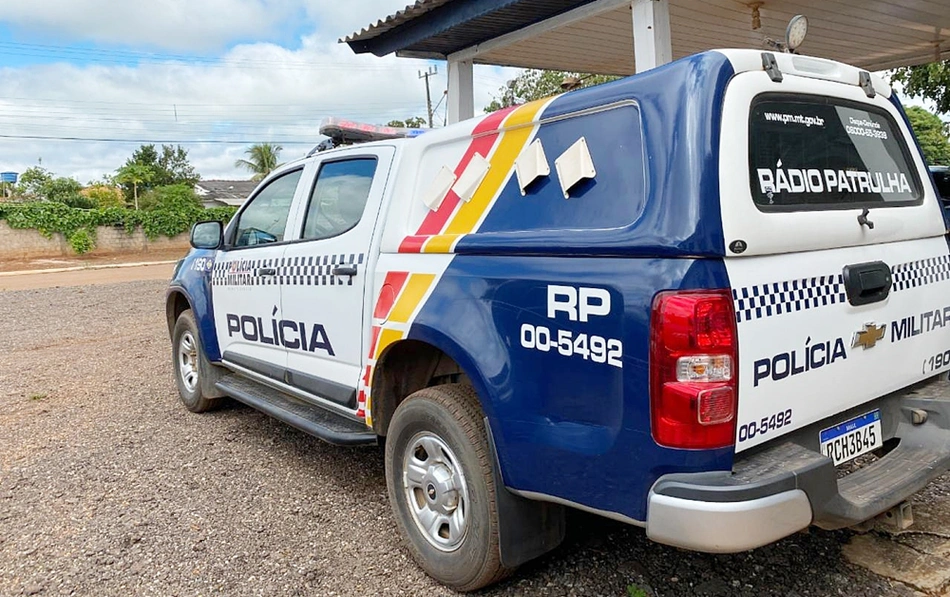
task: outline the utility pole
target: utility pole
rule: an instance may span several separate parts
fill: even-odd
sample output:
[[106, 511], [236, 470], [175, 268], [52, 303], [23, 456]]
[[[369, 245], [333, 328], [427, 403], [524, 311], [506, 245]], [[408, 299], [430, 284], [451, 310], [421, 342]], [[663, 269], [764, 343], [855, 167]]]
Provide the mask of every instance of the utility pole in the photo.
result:
[[426, 72], [419, 71], [419, 78], [421, 79], [425, 78], [427, 105], [428, 123], [429, 129], [434, 128], [433, 119], [433, 109], [431, 99], [429, 78], [437, 74], [437, 67], [431, 65]]

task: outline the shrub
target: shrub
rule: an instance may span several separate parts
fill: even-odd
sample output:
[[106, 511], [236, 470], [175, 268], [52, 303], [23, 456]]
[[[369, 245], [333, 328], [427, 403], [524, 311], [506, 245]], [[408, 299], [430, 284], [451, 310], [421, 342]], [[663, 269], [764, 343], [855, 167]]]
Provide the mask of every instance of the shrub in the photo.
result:
[[201, 209], [201, 205], [193, 188], [186, 184], [175, 184], [152, 189], [141, 195], [139, 201], [140, 209], [147, 210], [163, 209], [179, 212]]
[[48, 238], [55, 233], [62, 234], [78, 254], [82, 254], [94, 248], [97, 226], [110, 226], [123, 227], [130, 235], [140, 226], [147, 238], [153, 239], [163, 235], [169, 237], [188, 231], [196, 221], [215, 220], [226, 222], [234, 215], [236, 208], [225, 207], [210, 209], [191, 206], [186, 202], [178, 206], [175, 200], [169, 200], [160, 208], [149, 211], [137, 211], [120, 207], [112, 207], [101, 209], [81, 209], [69, 207], [63, 203], [44, 201], [21, 203], [0, 203], [0, 219], [6, 220], [10, 227], [20, 229], [35, 229]]
[[93, 202], [93, 207], [101, 209], [115, 207], [125, 207], [125, 200], [122, 191], [116, 187], [104, 184], [94, 184], [82, 190], [81, 194]]
[[93, 249], [95, 245], [96, 233], [95, 229], [85, 228], [80, 228], [68, 237], [68, 241], [72, 249], [78, 254], [83, 254]]

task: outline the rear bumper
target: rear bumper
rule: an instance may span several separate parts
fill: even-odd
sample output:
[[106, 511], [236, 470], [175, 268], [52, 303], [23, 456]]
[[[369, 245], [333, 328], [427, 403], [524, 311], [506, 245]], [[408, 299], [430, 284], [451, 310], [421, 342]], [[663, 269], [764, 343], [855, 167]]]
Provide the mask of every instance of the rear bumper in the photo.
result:
[[[782, 438], [782, 443], [737, 456], [732, 472], [718, 472], [664, 475], [655, 483], [649, 495], [646, 526], [648, 537], [658, 542], [694, 550], [721, 553], [743, 551], [773, 542], [813, 524], [828, 530], [853, 525], [873, 517], [902, 502], [950, 467], [950, 382], [935, 378], [841, 414], [832, 421], [822, 421]], [[818, 452], [818, 430], [875, 408], [881, 408], [885, 448], [893, 448], [873, 463], [840, 478], [831, 460]], [[926, 421], [914, 423], [914, 413], [926, 412]]]

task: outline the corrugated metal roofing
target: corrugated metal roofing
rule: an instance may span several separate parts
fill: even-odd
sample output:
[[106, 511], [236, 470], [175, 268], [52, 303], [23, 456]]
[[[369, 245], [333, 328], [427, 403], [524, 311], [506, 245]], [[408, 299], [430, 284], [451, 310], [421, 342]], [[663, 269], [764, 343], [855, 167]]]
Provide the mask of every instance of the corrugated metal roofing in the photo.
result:
[[396, 51], [401, 56], [432, 58], [443, 58], [451, 53], [544, 20], [593, 1], [589, 0], [457, 0], [419, 0], [414, 4], [343, 40], [357, 53], [371, 52], [379, 57]]
[[413, 4], [409, 5], [405, 8], [376, 22], [338, 41], [347, 43], [372, 39], [445, 4], [452, 2], [452, 0], [418, 0]]

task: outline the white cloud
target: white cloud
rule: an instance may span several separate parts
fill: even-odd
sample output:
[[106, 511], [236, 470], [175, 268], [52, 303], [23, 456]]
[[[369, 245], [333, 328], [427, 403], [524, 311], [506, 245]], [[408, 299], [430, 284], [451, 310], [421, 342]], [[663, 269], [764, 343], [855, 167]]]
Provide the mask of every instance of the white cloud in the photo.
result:
[[164, 49], [205, 51], [219, 49], [236, 40], [261, 38], [274, 34], [280, 25], [296, 14], [303, 15], [301, 0], [153, 0], [146, 1], [86, 0], [45, 0], [38, 2], [18, 0], [0, 0], [0, 18], [19, 34], [40, 33], [74, 41], [89, 41], [100, 43]]
[[[218, 64], [144, 63], [135, 67], [103, 65], [78, 66], [62, 64], [0, 69], [0, 135], [69, 137], [177, 141], [213, 139], [235, 139], [250, 142], [298, 140], [298, 145], [285, 144], [283, 160], [299, 157], [319, 140], [318, 129], [321, 119], [331, 115], [376, 123], [425, 114], [425, 89], [416, 72], [428, 66], [425, 62], [391, 57], [357, 56], [333, 39], [314, 35], [303, 39], [301, 49], [292, 51], [269, 43], [235, 46]], [[0, 138], [0, 170], [22, 171], [42, 158], [45, 167], [61, 175], [74, 176], [83, 183], [116, 170], [139, 144], [15, 139]], [[247, 175], [233, 167], [246, 145], [183, 143], [203, 178], [239, 178]], [[485, 105], [508, 71], [485, 68], [476, 69], [477, 106]], [[442, 64], [439, 76], [432, 80], [433, 102], [437, 103], [446, 83]], [[444, 102], [436, 121], [441, 123]]]
[[326, 0], [125, 0], [43, 0], [36, 2], [20, 0], [0, 0], [0, 21], [9, 24], [20, 36], [33, 33], [52, 35], [70, 42], [83, 41], [106, 44], [180, 51], [212, 51], [226, 47], [233, 42], [250, 39], [269, 39], [283, 29], [319, 30], [330, 37], [341, 38], [405, 7], [407, 0], [351, 0], [342, 2]]
[[[232, 166], [247, 146], [190, 142], [206, 139], [284, 142], [283, 160], [298, 158], [317, 142], [319, 122], [329, 114], [374, 123], [425, 115], [425, 87], [416, 74], [430, 63], [391, 57], [358, 56], [336, 40], [406, 6], [407, 0], [201, 0], [158, 0], [151, 2], [116, 2], [112, 0], [46, 0], [39, 2], [0, 0], [0, 20], [16, 31], [17, 41], [30, 40], [31, 30], [51, 33], [60, 45], [74, 41], [93, 42], [98, 49], [113, 44], [128, 44], [130, 50], [144, 51], [150, 46], [182, 52], [232, 45], [231, 49], [187, 62], [143, 62], [131, 66], [120, 63], [128, 58], [104, 53], [105, 59], [85, 64], [41, 64], [0, 69], [0, 170], [21, 171], [42, 159], [45, 168], [86, 182], [115, 171], [143, 140], [183, 142], [193, 163], [205, 179], [246, 177]], [[476, 107], [486, 106], [492, 93], [517, 70], [476, 67]], [[266, 39], [267, 32], [300, 28], [299, 22], [287, 22], [302, 19], [313, 33], [295, 41], [295, 51], [270, 43], [230, 44], [233, 39]], [[129, 139], [129, 143], [26, 139], [30, 136]], [[446, 83], [444, 62], [432, 82], [433, 104], [439, 103]], [[446, 109], [443, 102], [434, 120], [440, 125]]]

